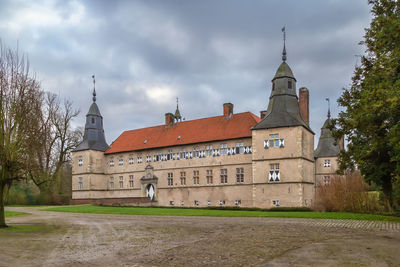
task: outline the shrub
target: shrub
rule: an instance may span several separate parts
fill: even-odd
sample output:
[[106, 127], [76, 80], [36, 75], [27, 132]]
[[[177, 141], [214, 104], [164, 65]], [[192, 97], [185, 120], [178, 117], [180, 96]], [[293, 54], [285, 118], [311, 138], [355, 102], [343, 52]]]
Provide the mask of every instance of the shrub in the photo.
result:
[[323, 211], [336, 211], [359, 212], [370, 213], [383, 212], [386, 208], [379, 203], [379, 194], [376, 192], [369, 192], [369, 187], [365, 182], [359, 171], [342, 176], [337, 175], [333, 177], [327, 185], [320, 183], [317, 185], [316, 194], [316, 209]]

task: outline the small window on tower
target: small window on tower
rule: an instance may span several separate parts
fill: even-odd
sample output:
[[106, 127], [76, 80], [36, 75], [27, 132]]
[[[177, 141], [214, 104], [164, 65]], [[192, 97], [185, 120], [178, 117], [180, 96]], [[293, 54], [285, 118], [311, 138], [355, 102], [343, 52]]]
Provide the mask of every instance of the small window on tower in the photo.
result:
[[274, 91], [275, 87], [275, 83], [273, 83], [272, 86], [272, 91]]
[[288, 88], [291, 89], [292, 89], [292, 82], [290, 79], [288, 82]]
[[96, 123], [95, 122], [95, 118], [93, 117], [92, 117], [92, 124]]

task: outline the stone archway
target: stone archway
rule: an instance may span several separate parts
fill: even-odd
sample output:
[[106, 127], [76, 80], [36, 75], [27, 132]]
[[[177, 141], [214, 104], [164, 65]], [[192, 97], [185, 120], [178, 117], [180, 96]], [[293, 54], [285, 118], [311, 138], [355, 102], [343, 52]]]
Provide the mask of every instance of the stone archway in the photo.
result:
[[147, 165], [145, 169], [145, 175], [141, 178], [142, 190], [142, 196], [148, 197], [151, 201], [157, 201], [157, 187], [158, 179], [154, 174], [154, 169], [151, 165]]

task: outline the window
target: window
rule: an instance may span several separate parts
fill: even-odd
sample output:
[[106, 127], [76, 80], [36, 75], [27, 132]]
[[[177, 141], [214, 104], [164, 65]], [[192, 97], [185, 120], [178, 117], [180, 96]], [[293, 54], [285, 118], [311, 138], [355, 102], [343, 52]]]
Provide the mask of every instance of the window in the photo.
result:
[[181, 205], [183, 206], [184, 205], [184, 201], [181, 201]]
[[133, 175], [129, 175], [129, 184], [130, 188], [133, 188], [134, 186], [134, 178], [133, 180], [134, 176]]
[[80, 156], [78, 160], [78, 166], [83, 166], [83, 160], [81, 156]]
[[199, 201], [197, 200], [194, 201], [195, 206], [199, 206]]
[[146, 160], [147, 164], [149, 162], [151, 162], [151, 156], [149, 155], [146, 156]]
[[330, 176], [324, 176], [324, 180], [323, 181], [324, 185], [328, 185], [330, 182]]
[[219, 203], [219, 205], [224, 205], [225, 204], [225, 200], [220, 200]]
[[245, 150], [244, 149], [244, 145], [242, 141], [241, 143], [237, 143], [236, 146], [236, 154], [244, 154]]
[[284, 143], [284, 139], [279, 139], [279, 134], [270, 134], [268, 139], [264, 141], [264, 148], [271, 148], [276, 147], [283, 148], [285, 144]]
[[244, 183], [244, 168], [236, 168], [236, 183]]
[[172, 205], [174, 205], [174, 201], [170, 201], [170, 205], [174, 206]]
[[173, 173], [169, 173], [167, 174], [168, 176], [168, 186], [173, 186]]
[[223, 155], [227, 155], [227, 144], [221, 144], [220, 154]]
[[119, 184], [120, 188], [123, 188], [123, 176], [119, 176]]
[[114, 189], [114, 177], [110, 177], [110, 189]]
[[186, 185], [186, 172], [180, 172], [180, 179], [181, 185]]
[[273, 200], [272, 202], [273, 206], [280, 206], [280, 201], [278, 200]]
[[193, 153], [195, 158], [200, 156], [200, 153], [199, 146], [194, 146], [193, 149]]
[[186, 150], [184, 147], [182, 150], [181, 148], [180, 155], [180, 159], [184, 159], [186, 155]]
[[211, 145], [207, 145], [206, 148], [206, 156], [212, 156], [212, 154], [213, 146]]
[[123, 164], [123, 158], [120, 158], [118, 164], [120, 166], [124, 165]]
[[109, 166], [112, 167], [114, 166], [114, 161], [112, 158], [109, 162]]
[[129, 157], [129, 159], [128, 163], [131, 165], [134, 164], [134, 159], [132, 155]]
[[206, 170], [206, 176], [207, 184], [213, 184], [213, 175], [212, 170]]
[[324, 167], [330, 167], [331, 165], [331, 164], [330, 160], [324, 160]]
[[290, 79], [288, 82], [288, 89], [292, 89], [292, 82]]
[[209, 199], [207, 202], [208, 207], [209, 206], [211, 205], [211, 201]]
[[195, 185], [199, 185], [199, 172], [198, 170], [194, 170], [193, 173], [193, 184]]
[[137, 162], [140, 163], [142, 163], [142, 156], [138, 156], [137, 158]]
[[279, 167], [279, 163], [274, 163], [276, 164], [270, 164], [269, 178], [269, 182], [279, 182], [280, 180], [280, 174]]
[[227, 182], [227, 169], [221, 169], [220, 172], [220, 183], [222, 184], [226, 184]]
[[81, 177], [79, 177], [78, 188], [79, 190], [83, 190], [83, 178]]
[[241, 200], [235, 200], [235, 202], [234, 202], [236, 206], [239, 205], [241, 205]]
[[91, 120], [92, 124], [95, 124], [95, 118], [93, 116]]

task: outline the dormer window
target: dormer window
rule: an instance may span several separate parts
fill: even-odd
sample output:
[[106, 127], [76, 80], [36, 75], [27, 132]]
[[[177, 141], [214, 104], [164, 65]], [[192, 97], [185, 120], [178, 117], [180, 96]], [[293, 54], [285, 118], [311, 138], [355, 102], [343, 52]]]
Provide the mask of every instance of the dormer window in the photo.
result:
[[292, 89], [292, 82], [290, 79], [288, 82], [288, 88], [291, 89]]

